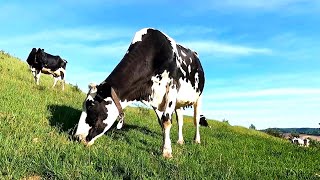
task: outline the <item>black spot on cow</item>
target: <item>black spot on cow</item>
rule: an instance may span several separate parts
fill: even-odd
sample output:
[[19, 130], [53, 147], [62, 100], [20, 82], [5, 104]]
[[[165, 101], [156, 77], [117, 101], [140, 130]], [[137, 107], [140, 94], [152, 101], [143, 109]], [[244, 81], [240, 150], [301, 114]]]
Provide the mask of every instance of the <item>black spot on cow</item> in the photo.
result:
[[169, 120], [169, 118], [170, 118], [168, 113], [164, 114], [163, 114], [161, 119], [163, 123], [164, 122]]
[[169, 103], [169, 107], [170, 109], [172, 105], [172, 101], [170, 101]]

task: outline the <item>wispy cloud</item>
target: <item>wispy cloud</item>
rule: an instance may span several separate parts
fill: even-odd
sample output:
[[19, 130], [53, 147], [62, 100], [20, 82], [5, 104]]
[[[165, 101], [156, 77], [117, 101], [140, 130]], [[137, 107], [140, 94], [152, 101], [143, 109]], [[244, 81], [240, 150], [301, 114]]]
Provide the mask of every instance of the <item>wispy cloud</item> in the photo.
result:
[[276, 88], [272, 89], [266, 89], [253, 91], [237, 92], [235, 91], [231, 92], [215, 93], [217, 94], [206, 95], [206, 98], [208, 98], [212, 100], [217, 99], [215, 100], [221, 99], [225, 99], [244, 98], [250, 98], [263, 97], [282, 96], [304, 96], [302, 95], [312, 96], [310, 95], [320, 96], [320, 88]]
[[39, 41], [46, 41], [67, 42], [71, 42], [77, 41], [75, 42], [90, 41], [103, 41], [115, 39], [128, 38], [132, 37], [131, 32], [128, 28], [111, 28], [103, 27], [105, 28], [95, 27], [76, 27], [78, 28], [56, 29], [43, 31], [12, 37], [2, 37], [0, 44], [9, 43], [7, 42], [14, 43], [28, 42]]
[[234, 12], [245, 12], [247, 13], [251, 11], [258, 12], [273, 12], [278, 11], [276, 12], [297, 13], [308, 13], [313, 12], [317, 13], [320, 7], [320, 5], [319, 1], [313, 0], [227, 0], [223, 1], [215, 0], [211, 0], [206, 3], [204, 3], [198, 4], [197, 7], [202, 8], [204, 9], [202, 10], [210, 10], [225, 11], [225, 14], [229, 12], [225, 10], [231, 10]]
[[202, 54], [211, 54], [213, 55], [217, 53], [228, 55], [239, 55], [243, 56], [244, 55], [263, 54], [271, 54], [272, 50], [268, 48], [256, 48], [244, 46], [217, 42], [215, 41], [188, 41], [180, 43], [185, 45]]

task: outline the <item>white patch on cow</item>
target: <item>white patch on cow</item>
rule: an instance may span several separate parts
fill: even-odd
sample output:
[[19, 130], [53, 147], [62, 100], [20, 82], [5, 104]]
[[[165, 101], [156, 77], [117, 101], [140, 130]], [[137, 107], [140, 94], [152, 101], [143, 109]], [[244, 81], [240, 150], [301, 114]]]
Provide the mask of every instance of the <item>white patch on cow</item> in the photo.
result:
[[192, 62], [192, 58], [190, 56], [189, 60], [190, 58], [190, 65]]
[[79, 122], [78, 123], [77, 129], [75, 134], [74, 135], [76, 138], [77, 136], [79, 140], [85, 140], [86, 135], [87, 136], [90, 129], [90, 126], [85, 122], [87, 115], [86, 111], [82, 111]]
[[188, 72], [191, 73], [191, 65], [188, 65]]
[[197, 71], [195, 74], [195, 89], [197, 90], [198, 89], [199, 81], [199, 76]]
[[136, 32], [134, 37], [131, 43], [132, 44], [133, 44], [137, 42], [142, 41], [142, 36], [148, 33], [146, 32], [150, 29], [153, 29], [151, 28], [145, 28], [143, 29], [139, 30], [141, 31]]
[[122, 119], [120, 119], [117, 125], [117, 128], [118, 130], [122, 128], [123, 126], [123, 124], [124, 120]]
[[169, 72], [165, 70], [160, 76], [162, 77], [156, 77], [160, 75], [157, 75], [151, 77], [152, 84], [153, 82], [151, 89], [152, 90], [151, 94], [149, 98], [150, 100], [149, 104], [154, 107], [157, 107], [162, 103], [164, 95], [165, 95], [167, 87], [166, 89], [166, 87], [170, 81], [169, 74]]
[[181, 78], [179, 79], [180, 87], [179, 91], [177, 94], [177, 99], [176, 106], [177, 108], [192, 104], [197, 101], [198, 98], [200, 94], [200, 92], [196, 92], [195, 86], [194, 88], [190, 82], [189, 80], [187, 84], [187, 82]]
[[65, 69], [64, 69], [60, 67], [58, 70], [52, 72], [52, 74], [54, 74], [56, 76], [61, 76], [62, 74], [61, 73], [65, 74]]
[[181, 54], [184, 56], [187, 56], [183, 50], [181, 50]]
[[90, 129], [90, 127], [85, 121], [87, 116], [85, 103], [89, 100], [94, 101], [94, 97], [95, 97], [97, 92], [96, 85], [92, 83], [90, 84], [89, 85], [89, 90], [87, 94], [87, 98], [85, 100], [83, 104], [83, 110], [80, 117], [77, 128], [76, 133], [75, 132], [74, 136], [79, 138], [79, 140], [85, 140], [85, 138], [88, 134]]

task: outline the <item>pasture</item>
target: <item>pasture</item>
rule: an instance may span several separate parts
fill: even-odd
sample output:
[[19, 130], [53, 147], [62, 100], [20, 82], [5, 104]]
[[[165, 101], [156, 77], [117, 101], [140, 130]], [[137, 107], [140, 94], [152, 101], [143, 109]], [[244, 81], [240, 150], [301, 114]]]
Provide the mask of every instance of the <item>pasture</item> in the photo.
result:
[[[21, 179], [25, 178], [46, 179], [199, 179], [320, 179], [320, 150], [316, 148], [307, 148], [295, 146], [287, 141], [270, 136], [264, 133], [242, 127], [233, 126], [214, 120], [209, 120], [209, 124], [212, 128], [200, 127], [201, 141], [200, 145], [193, 143], [194, 127], [190, 117], [185, 117], [184, 131], [185, 144], [181, 146], [175, 143], [177, 139], [177, 124], [174, 120], [171, 135], [173, 153], [173, 158], [168, 160], [162, 157], [161, 147], [162, 139], [161, 130], [154, 113], [146, 109], [136, 108], [125, 108], [126, 120], [123, 130], [112, 129], [96, 141], [94, 145], [88, 148], [72, 140], [71, 135], [79, 118], [85, 94], [72, 85], [67, 85], [63, 93], [58, 82], [56, 89], [51, 87], [53, 79], [47, 75], [42, 76], [40, 86], [36, 85], [27, 64], [1, 51], [0, 56], [0, 173], [0, 179]], [[68, 82], [68, 71], [66, 78]]]

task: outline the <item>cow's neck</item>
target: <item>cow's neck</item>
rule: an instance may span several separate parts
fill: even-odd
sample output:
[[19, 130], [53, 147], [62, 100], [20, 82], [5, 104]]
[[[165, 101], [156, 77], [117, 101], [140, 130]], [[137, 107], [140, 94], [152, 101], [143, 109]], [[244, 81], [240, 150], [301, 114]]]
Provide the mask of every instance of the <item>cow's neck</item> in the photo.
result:
[[115, 104], [119, 112], [119, 114], [121, 114], [123, 109], [132, 103], [132, 101], [128, 101], [127, 99], [122, 98], [119, 96], [120, 92], [116, 89], [113, 87], [112, 87], [106, 83], [100, 85], [97, 92], [97, 96], [99, 96], [103, 99], [106, 99], [107, 97], [111, 97]]
[[[126, 101], [130, 102], [131, 101], [136, 101], [147, 100], [151, 93], [151, 82], [150, 84], [152, 68], [150, 63], [139, 62], [138, 60], [135, 60], [127, 56], [126, 55], [103, 83], [108, 84], [114, 88], [117, 93], [119, 98], [122, 102]], [[135, 55], [130, 56], [136, 59], [140, 59]], [[131, 52], [132, 55], [135, 52]]]

